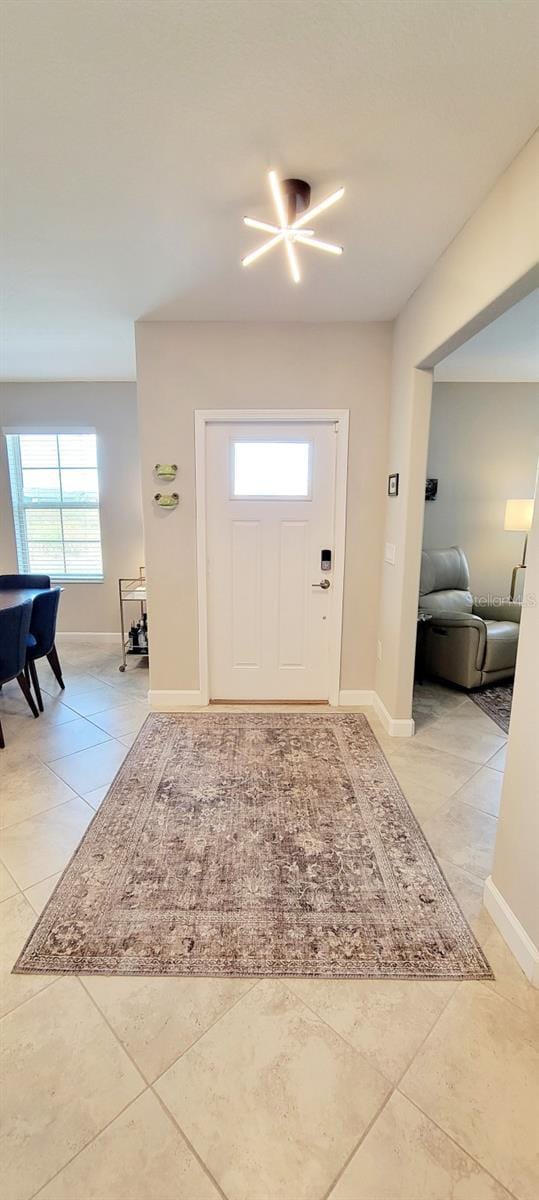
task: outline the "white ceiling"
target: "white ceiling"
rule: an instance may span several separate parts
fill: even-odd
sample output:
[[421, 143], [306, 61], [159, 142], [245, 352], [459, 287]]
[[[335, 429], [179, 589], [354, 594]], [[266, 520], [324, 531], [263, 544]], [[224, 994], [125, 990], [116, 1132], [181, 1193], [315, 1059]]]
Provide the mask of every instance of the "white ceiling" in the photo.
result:
[[[5, 87], [3, 293], [3, 378], [134, 378], [133, 323], [136, 319], [338, 321], [392, 318], [533, 131], [537, 116], [536, 6], [524, 0], [295, 0], [24, 0], [4, 0], [2, 7]], [[280, 252], [243, 271], [238, 262], [258, 237], [242, 225], [243, 214], [272, 218], [266, 174], [270, 167], [311, 181], [314, 200], [344, 182], [346, 197], [317, 223], [318, 236], [345, 244], [342, 259], [302, 251], [303, 284], [292, 286]]]
[[436, 366], [433, 377], [438, 381], [497, 382], [533, 382], [539, 380], [539, 291], [535, 290], [525, 299], [518, 303]]

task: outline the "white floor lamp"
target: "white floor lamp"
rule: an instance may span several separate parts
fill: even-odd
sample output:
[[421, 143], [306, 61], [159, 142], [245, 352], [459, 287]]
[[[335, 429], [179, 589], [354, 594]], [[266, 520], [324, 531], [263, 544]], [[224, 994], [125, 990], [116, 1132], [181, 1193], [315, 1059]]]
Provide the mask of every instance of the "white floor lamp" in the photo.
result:
[[526, 556], [528, 533], [531, 527], [534, 503], [533, 499], [509, 499], [506, 503], [504, 525], [505, 531], [524, 532], [525, 536], [522, 557], [522, 561], [513, 568], [511, 579], [510, 600], [514, 600], [518, 570], [526, 568]]

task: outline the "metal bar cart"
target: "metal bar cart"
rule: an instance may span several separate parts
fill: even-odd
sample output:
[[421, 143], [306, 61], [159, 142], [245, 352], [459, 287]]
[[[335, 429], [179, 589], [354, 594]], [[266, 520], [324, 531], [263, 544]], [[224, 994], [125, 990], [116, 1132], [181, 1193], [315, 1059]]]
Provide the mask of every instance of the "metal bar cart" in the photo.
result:
[[125, 672], [127, 665], [127, 658], [132, 655], [141, 658], [147, 658], [149, 653], [147, 639], [145, 646], [133, 645], [130, 634], [126, 634], [125, 622], [124, 605], [135, 603], [139, 605], [140, 617], [140, 623], [147, 623], [146, 610], [146, 583], [144, 567], [139, 567], [139, 577], [131, 578], [119, 578], [118, 582], [119, 588], [119, 599], [122, 649], [122, 661], [119, 667], [119, 672]]

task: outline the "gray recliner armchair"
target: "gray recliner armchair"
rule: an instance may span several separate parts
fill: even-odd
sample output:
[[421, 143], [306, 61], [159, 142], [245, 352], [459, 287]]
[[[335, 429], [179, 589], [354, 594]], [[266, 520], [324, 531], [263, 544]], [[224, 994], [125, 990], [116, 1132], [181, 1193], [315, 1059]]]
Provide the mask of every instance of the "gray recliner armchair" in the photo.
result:
[[431, 616], [426, 632], [425, 649], [425, 669], [428, 674], [440, 677], [467, 689], [511, 678], [514, 674], [517, 651], [521, 608], [519, 603], [509, 601], [502, 604], [475, 604], [469, 588], [469, 567], [463, 551], [456, 546], [445, 550], [427, 550], [422, 552], [419, 611]]

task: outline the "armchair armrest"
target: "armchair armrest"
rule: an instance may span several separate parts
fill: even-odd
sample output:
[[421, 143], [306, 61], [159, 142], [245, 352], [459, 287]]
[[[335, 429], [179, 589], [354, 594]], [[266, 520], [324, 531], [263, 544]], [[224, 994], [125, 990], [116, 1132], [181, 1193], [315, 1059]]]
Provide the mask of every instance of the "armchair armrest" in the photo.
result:
[[508, 621], [520, 623], [522, 605], [516, 601], [507, 601], [502, 604], [474, 604], [473, 609], [473, 614], [478, 616], [484, 620], [491, 620]]
[[432, 614], [431, 626], [458, 627], [463, 627], [468, 626], [478, 628], [484, 627], [484, 620], [478, 615], [468, 612], [443, 611]]
[[444, 611], [433, 614], [430, 627], [434, 636], [450, 635], [452, 630], [468, 629], [475, 632], [477, 639], [477, 646], [475, 662], [476, 670], [482, 670], [486, 648], [487, 628], [484, 621], [480, 616], [467, 612]]

